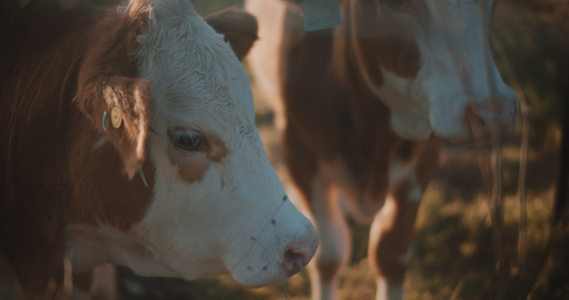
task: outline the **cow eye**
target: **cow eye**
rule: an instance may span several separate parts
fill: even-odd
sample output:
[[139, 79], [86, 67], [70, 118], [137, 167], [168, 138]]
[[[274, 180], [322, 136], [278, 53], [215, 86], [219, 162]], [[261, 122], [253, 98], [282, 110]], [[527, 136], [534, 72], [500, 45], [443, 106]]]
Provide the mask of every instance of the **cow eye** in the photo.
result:
[[201, 133], [193, 130], [185, 129], [171, 129], [167, 131], [171, 141], [176, 147], [184, 150], [191, 151], [201, 150], [203, 146], [203, 141]]
[[388, 0], [387, 2], [389, 7], [394, 10], [396, 10], [400, 9], [404, 7], [406, 3], [406, 0]]

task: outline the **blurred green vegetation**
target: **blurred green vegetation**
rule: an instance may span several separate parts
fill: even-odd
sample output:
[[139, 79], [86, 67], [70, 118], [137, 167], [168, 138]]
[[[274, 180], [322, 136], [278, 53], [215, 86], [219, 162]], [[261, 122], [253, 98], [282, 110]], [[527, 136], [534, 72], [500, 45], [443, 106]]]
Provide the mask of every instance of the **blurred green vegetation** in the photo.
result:
[[[569, 61], [569, 0], [498, 0], [493, 21], [492, 41], [496, 61], [506, 82], [525, 98], [530, 109], [529, 122], [529, 149], [527, 177], [526, 181], [528, 224], [525, 262], [520, 261], [518, 252], [519, 208], [517, 196], [521, 133], [519, 129], [515, 136], [503, 140], [503, 163], [504, 227], [502, 233], [505, 257], [502, 269], [497, 270], [492, 238], [492, 228], [489, 221], [490, 207], [484, 182], [487, 178], [482, 175], [477, 162], [475, 149], [446, 146], [440, 169], [425, 195], [416, 225], [414, 258], [407, 273], [405, 287], [407, 299], [522, 299], [522, 295], [528, 294], [527, 299], [569, 299], [569, 226], [551, 224], [554, 191], [559, 165], [560, 122], [563, 117], [563, 105], [569, 105], [561, 96], [569, 84], [568, 78], [564, 75]], [[165, 281], [162, 288], [154, 283], [145, 284], [152, 292], [141, 299], [310, 299], [310, 290], [307, 272], [303, 271], [290, 279], [286, 285], [249, 289], [238, 286], [228, 277], [184, 283], [180, 281]], [[353, 244], [352, 264], [343, 275], [340, 299], [373, 300], [375, 292], [373, 276], [366, 259], [368, 227], [352, 224]], [[204, 15], [229, 6], [241, 6], [243, 1], [233, 0], [194, 0], [195, 8]], [[260, 111], [258, 123], [261, 129], [270, 125], [270, 113]], [[266, 147], [278, 148], [278, 144]]]

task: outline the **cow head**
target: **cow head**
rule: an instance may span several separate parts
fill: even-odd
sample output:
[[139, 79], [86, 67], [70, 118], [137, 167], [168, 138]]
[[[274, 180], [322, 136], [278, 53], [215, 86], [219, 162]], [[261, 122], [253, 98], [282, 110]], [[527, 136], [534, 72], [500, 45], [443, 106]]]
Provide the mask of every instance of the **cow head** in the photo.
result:
[[498, 132], [502, 134], [515, 130], [518, 113], [518, 106], [516, 94], [503, 81], [494, 63], [489, 42], [490, 18], [494, 0], [353, 0], [345, 3], [349, 12], [344, 18], [351, 27], [347, 33], [352, 42], [355, 59], [365, 80], [374, 93], [386, 102], [391, 111], [390, 123], [395, 132], [406, 138], [425, 138], [432, 132], [457, 143], [467, 143], [488, 141]]
[[[74, 168], [79, 165], [84, 168], [72, 172], [78, 196], [84, 198], [78, 204], [73, 223], [69, 228], [68, 255], [78, 271], [106, 261], [127, 266], [140, 275], [181, 277], [189, 280], [205, 276], [228, 273], [239, 283], [254, 286], [276, 283], [299, 271], [309, 261], [316, 249], [317, 237], [312, 225], [288, 200], [280, 181], [269, 163], [255, 125], [252, 94], [247, 75], [238, 58], [245, 55], [256, 37], [256, 23], [253, 17], [240, 11], [231, 10], [206, 18], [213, 28], [200, 17], [187, 0], [157, 1], [133, 1], [123, 13], [99, 24], [88, 48], [79, 76], [79, 107], [97, 129], [86, 154], [75, 159]], [[90, 194], [98, 195], [90, 201]]]

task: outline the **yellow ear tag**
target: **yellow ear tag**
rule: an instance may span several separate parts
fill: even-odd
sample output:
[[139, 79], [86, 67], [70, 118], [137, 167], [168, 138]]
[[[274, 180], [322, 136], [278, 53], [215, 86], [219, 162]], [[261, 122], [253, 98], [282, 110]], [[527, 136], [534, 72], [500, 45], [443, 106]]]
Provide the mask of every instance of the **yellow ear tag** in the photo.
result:
[[118, 128], [121, 126], [122, 122], [122, 114], [119, 108], [118, 107], [114, 107], [111, 111], [111, 121], [114, 128]]

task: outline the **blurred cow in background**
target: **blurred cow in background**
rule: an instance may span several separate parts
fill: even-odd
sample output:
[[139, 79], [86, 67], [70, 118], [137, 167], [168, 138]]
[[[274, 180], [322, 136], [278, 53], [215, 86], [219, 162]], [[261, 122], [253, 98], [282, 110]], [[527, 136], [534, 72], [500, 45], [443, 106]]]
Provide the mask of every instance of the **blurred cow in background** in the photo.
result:
[[371, 223], [368, 257], [376, 275], [378, 299], [402, 299], [405, 268], [412, 257], [411, 245], [415, 220], [423, 194], [437, 167], [438, 155], [443, 138], [458, 144], [482, 143], [515, 130], [518, 116], [517, 95], [503, 81], [495, 65], [489, 44], [489, 31], [493, 0], [339, 0], [342, 22], [339, 27], [308, 32], [304, 28], [300, 1], [247, 0], [245, 8], [256, 16], [259, 22], [259, 41], [251, 51], [249, 61], [256, 81], [265, 92], [276, 112], [277, 125], [283, 130], [285, 162], [291, 177], [311, 214], [320, 236], [320, 246], [311, 269], [313, 299], [335, 299], [341, 271], [350, 257], [350, 233], [345, 217], [346, 210], [355, 220]]

